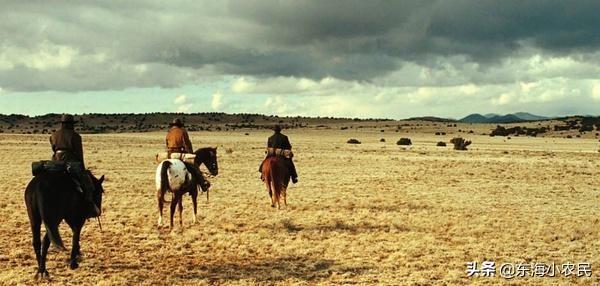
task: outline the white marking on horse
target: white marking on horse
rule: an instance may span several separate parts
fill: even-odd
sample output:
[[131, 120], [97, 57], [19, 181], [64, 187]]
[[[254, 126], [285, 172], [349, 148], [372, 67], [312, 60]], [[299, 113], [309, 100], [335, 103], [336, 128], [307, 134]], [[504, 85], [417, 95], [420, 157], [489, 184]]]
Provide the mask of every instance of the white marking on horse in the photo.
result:
[[[182, 161], [175, 159], [169, 159], [171, 165], [168, 170], [167, 174], [169, 179], [169, 186], [171, 191], [175, 191], [180, 189], [185, 183], [187, 178], [189, 182], [189, 174], [185, 165]], [[157, 166], [155, 181], [157, 190], [160, 190], [161, 184], [161, 171], [162, 165], [164, 161]]]
[[[190, 182], [192, 178], [185, 165], [181, 160], [175, 159], [167, 159], [172, 163], [167, 172], [167, 176], [169, 181], [169, 187], [171, 192], [177, 191], [186, 185], [185, 184]], [[157, 167], [155, 176], [156, 190], [160, 192], [161, 186], [161, 172], [163, 163], [168, 160], [161, 162]], [[162, 224], [162, 214], [159, 213], [158, 224], [160, 227]], [[196, 215], [194, 214], [193, 222], [196, 223]]]

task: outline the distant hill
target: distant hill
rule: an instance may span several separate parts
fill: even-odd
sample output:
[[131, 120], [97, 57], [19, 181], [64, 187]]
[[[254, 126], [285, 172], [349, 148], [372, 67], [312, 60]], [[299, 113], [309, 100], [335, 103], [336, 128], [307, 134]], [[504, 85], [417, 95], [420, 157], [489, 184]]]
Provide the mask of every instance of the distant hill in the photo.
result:
[[409, 120], [418, 120], [423, 121], [440, 122], [456, 122], [456, 120], [455, 119], [443, 118], [431, 116], [424, 116], [420, 117], [413, 117], [406, 119]]
[[[80, 133], [110, 133], [133, 132], [146, 132], [166, 130], [170, 121], [175, 117], [182, 119], [188, 131], [231, 131], [240, 129], [251, 130], [271, 129], [276, 123], [286, 128], [301, 128], [323, 126], [330, 124], [339, 124], [363, 126], [376, 124], [382, 122], [391, 122], [391, 119], [373, 119], [320, 117], [304, 117], [300, 116], [290, 117], [283, 117], [270, 115], [254, 114], [201, 113], [186, 114], [180, 113], [148, 113], [144, 114], [83, 114], [74, 116], [79, 122], [76, 127]], [[6, 115], [0, 114], [0, 133], [43, 134], [48, 134], [57, 128], [61, 114], [49, 114], [37, 116], [15, 115]]]
[[540, 116], [525, 112], [518, 112], [513, 114], [516, 116], [524, 120], [544, 120], [549, 119], [548, 117]]
[[492, 118], [498, 116], [500, 116], [500, 114], [493, 113], [489, 113], [484, 115], [483, 116], [487, 118]]
[[459, 122], [468, 123], [488, 123], [489, 118], [477, 113], [473, 114], [471, 114], [459, 120]]
[[511, 123], [528, 121], [543, 120], [548, 119], [547, 117], [539, 116], [524, 112], [518, 112], [518, 113], [502, 115], [493, 114], [489, 114], [483, 115], [475, 113], [476, 114], [471, 114], [459, 120], [459, 122], [468, 123]]

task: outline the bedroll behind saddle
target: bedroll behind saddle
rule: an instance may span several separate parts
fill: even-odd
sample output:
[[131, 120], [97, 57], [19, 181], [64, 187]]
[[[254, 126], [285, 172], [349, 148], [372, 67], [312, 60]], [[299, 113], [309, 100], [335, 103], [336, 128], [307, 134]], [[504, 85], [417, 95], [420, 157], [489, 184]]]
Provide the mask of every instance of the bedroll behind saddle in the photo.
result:
[[292, 151], [287, 149], [273, 148], [269, 147], [268, 149], [267, 147], [266, 154], [269, 156], [273, 156], [282, 157], [290, 159], [293, 157], [293, 153]]
[[45, 160], [41, 160], [43, 161], [32, 162], [32, 175], [35, 176], [45, 172], [59, 173], [62, 172], [70, 173], [74, 171], [79, 171], [83, 169], [82, 163], [78, 162], [55, 161]]
[[184, 162], [193, 164], [195, 159], [196, 155], [192, 153], [180, 153], [176, 152], [170, 153], [170, 157], [168, 152], [164, 152], [156, 154], [156, 161], [157, 163], [167, 159], [178, 159]]

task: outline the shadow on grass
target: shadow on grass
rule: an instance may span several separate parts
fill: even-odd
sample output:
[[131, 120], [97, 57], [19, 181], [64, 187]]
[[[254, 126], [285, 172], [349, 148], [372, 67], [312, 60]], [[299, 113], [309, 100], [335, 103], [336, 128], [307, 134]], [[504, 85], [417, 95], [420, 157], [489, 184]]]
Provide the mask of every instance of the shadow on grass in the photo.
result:
[[302, 231], [332, 232], [346, 232], [354, 234], [361, 233], [384, 232], [388, 232], [394, 229], [400, 231], [410, 231], [410, 228], [404, 225], [389, 224], [373, 224], [369, 222], [361, 222], [357, 224], [351, 224], [339, 219], [335, 219], [332, 221], [321, 224], [302, 226], [296, 224], [290, 219], [283, 219], [281, 222], [284, 229], [289, 233], [296, 233]]
[[334, 260], [313, 258], [314, 257], [289, 256], [270, 259], [251, 260], [240, 262], [222, 262], [216, 261], [211, 263], [198, 265], [194, 266], [193, 272], [177, 274], [177, 278], [186, 280], [191, 279], [208, 279], [211, 283], [235, 280], [248, 280], [256, 282], [274, 282], [292, 279], [310, 282], [326, 279], [334, 273], [343, 273], [349, 276], [356, 276], [370, 269], [369, 267], [360, 267], [336, 266]]

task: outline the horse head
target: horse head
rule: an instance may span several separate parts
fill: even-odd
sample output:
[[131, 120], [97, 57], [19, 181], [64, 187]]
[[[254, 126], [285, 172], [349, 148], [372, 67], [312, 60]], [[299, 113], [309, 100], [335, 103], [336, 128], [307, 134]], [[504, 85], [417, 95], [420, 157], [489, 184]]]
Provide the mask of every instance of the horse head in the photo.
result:
[[101, 212], [102, 208], [102, 198], [104, 191], [102, 184], [105, 180], [105, 176], [103, 175], [98, 179], [90, 172], [89, 171], [90, 176], [92, 179], [94, 185], [94, 189], [93, 198], [94, 202], [98, 207]]
[[217, 151], [217, 147], [211, 148], [213, 147], [207, 147], [199, 149], [195, 152], [196, 156], [194, 160], [194, 165], [198, 167], [203, 164], [207, 167], [211, 175], [215, 176], [218, 175]]

